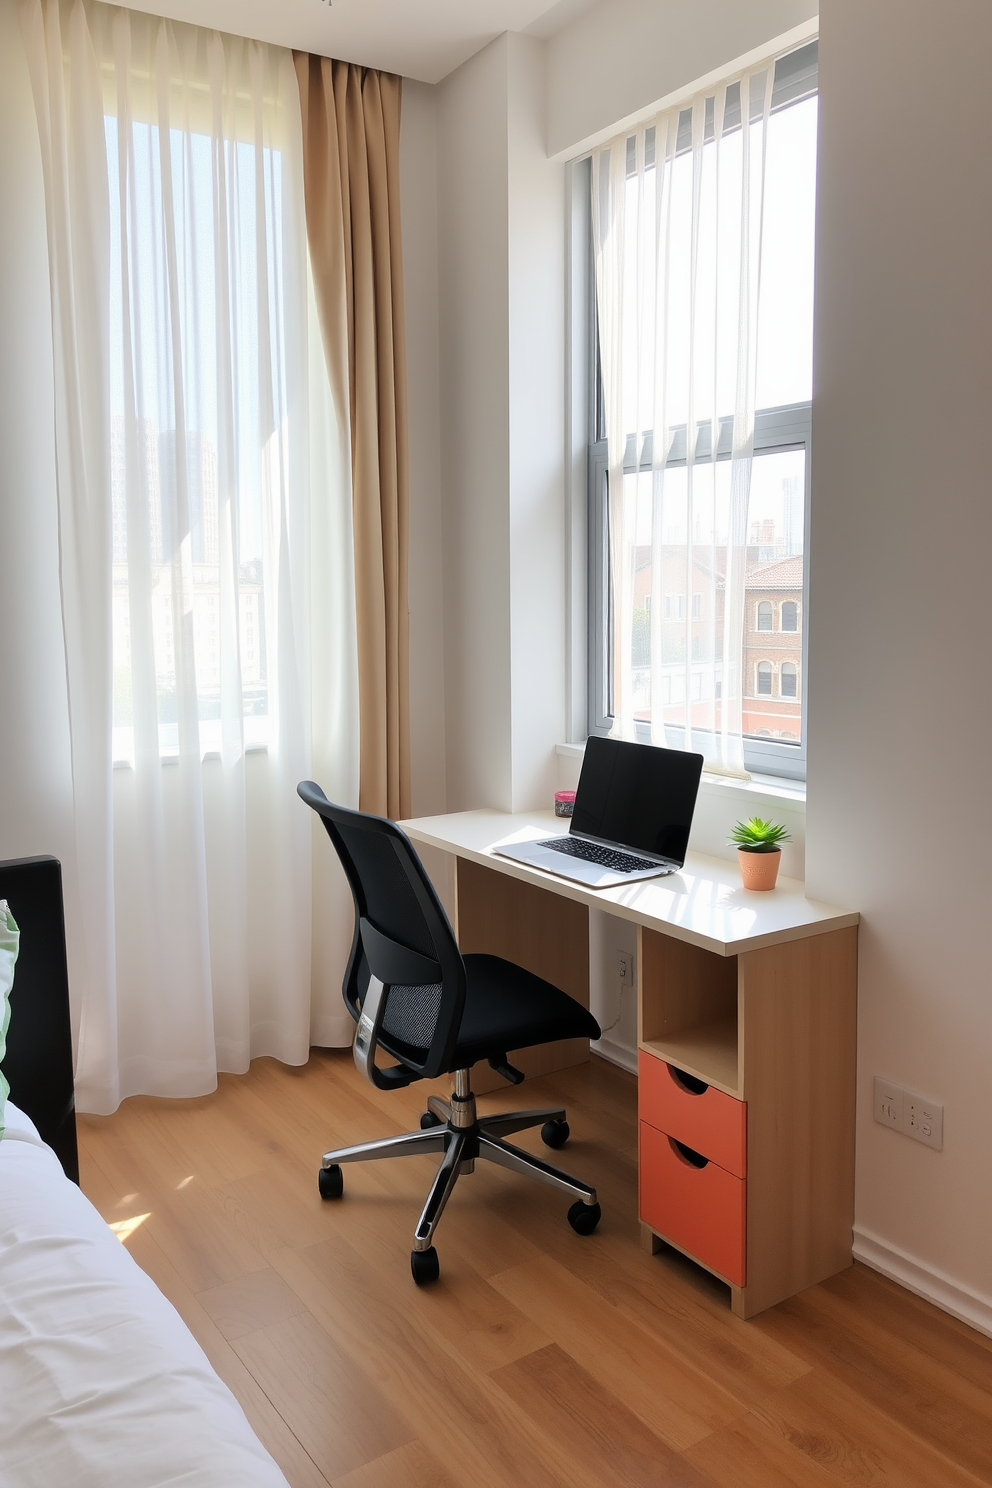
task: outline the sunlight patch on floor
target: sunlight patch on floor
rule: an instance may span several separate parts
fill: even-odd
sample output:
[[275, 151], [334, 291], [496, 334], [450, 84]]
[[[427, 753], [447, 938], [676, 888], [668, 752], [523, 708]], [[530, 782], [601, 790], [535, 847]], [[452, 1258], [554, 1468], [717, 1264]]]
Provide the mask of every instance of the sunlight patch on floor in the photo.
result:
[[150, 1211], [124, 1220], [110, 1223], [110, 1228], [124, 1245], [134, 1233], [150, 1216]]

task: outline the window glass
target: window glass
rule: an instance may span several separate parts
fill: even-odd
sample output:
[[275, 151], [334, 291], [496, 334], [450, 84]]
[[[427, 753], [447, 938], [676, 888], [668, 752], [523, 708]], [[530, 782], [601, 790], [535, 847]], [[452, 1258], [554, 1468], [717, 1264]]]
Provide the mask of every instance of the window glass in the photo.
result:
[[[128, 517], [138, 522], [135, 545], [152, 570], [141, 579], [148, 584], [160, 749], [166, 755], [178, 749], [176, 625], [191, 625], [201, 749], [220, 747], [222, 556], [223, 541], [233, 539], [237, 580], [230, 604], [236, 605], [244, 736], [248, 745], [267, 742], [269, 704], [263, 561], [264, 494], [283, 479], [287, 401], [282, 274], [282, 157], [279, 150], [172, 129], [163, 145], [157, 124], [131, 123], [129, 271], [132, 296], [126, 320], [122, 288], [118, 120], [104, 118], [111, 199], [110, 346], [114, 713], [114, 758], [128, 758], [133, 725], [131, 604], [135, 603], [129, 569]], [[170, 151], [176, 235], [182, 246], [174, 268], [179, 313], [173, 304], [165, 240], [162, 149]], [[236, 245], [230, 278], [231, 345], [223, 340], [224, 317], [216, 302], [218, 242], [225, 232]], [[237, 183], [235, 218], [219, 227], [211, 203], [219, 148], [228, 179]], [[182, 417], [177, 418], [171, 351], [175, 335], [183, 348]], [[236, 444], [223, 450], [218, 430], [226, 399], [232, 399]], [[277, 334], [260, 336], [260, 297], [267, 297], [265, 316]], [[259, 221], [263, 224], [269, 264], [258, 262]], [[137, 449], [126, 449], [126, 428], [137, 424]], [[129, 415], [127, 400], [133, 384], [138, 402]], [[182, 593], [176, 590], [177, 561], [184, 575]]]
[[[802, 654], [802, 638], [799, 622], [799, 606], [804, 580], [805, 448], [768, 453], [754, 460], [750, 495], [747, 581], [749, 598], [757, 600], [758, 632], [776, 631], [776, 649], [781, 656], [779, 698], [773, 710], [745, 696], [743, 718], [744, 736], [771, 737], [793, 746], [801, 740], [802, 710], [797, 694], [796, 677]], [[745, 677], [754, 677], [757, 698], [772, 696], [772, 673], [755, 670], [766, 642], [745, 635]], [[773, 617], [777, 609], [779, 620], [776, 629]], [[792, 667], [791, 684], [785, 667]], [[771, 600], [757, 596], [772, 593]]]
[[[679, 744], [688, 723], [693, 732], [720, 728], [722, 688], [733, 697], [743, 678], [742, 720], [747, 768], [804, 776], [803, 709], [798, 683], [804, 643], [805, 529], [811, 388], [817, 98], [815, 92], [797, 102], [773, 103], [767, 131], [762, 219], [754, 455], [750, 466], [741, 657], [732, 687], [721, 655], [726, 631], [721, 575], [728, 573], [730, 534], [731, 425], [735, 402], [735, 319], [740, 261], [730, 233], [717, 234], [714, 224], [741, 216], [743, 196], [743, 134], [728, 127], [721, 144], [720, 171], [701, 166], [697, 276], [711, 288], [694, 299], [690, 286], [693, 152], [685, 149], [672, 162], [668, 216], [663, 369], [638, 311], [638, 232], [632, 229], [622, 239], [625, 289], [620, 304], [623, 420], [628, 436], [622, 488], [623, 522], [633, 576], [634, 627], [613, 615], [610, 520], [605, 456], [598, 452], [590, 466], [591, 588], [600, 596], [590, 629], [595, 684], [590, 695], [590, 728], [611, 727], [617, 636], [631, 637], [623, 668], [630, 668], [635, 723], [647, 738], [660, 708], [670, 743]], [[654, 218], [659, 209], [654, 152], [657, 143], [644, 135], [639, 163], [634, 138], [628, 139], [625, 208], [629, 224]], [[671, 451], [663, 475], [663, 497], [650, 461], [660, 434]], [[656, 387], [663, 374], [666, 430], [653, 429]], [[815, 86], [816, 43], [802, 50]], [[690, 337], [691, 306], [708, 321]], [[749, 740], [774, 742], [752, 755]], [[686, 698], [702, 706], [687, 713]]]
[[[804, 519], [806, 452], [805, 447], [757, 453], [752, 465], [745, 614], [754, 617], [754, 632], [745, 631], [744, 677], [755, 679], [744, 700], [743, 725], [745, 736], [775, 737], [796, 745], [801, 737], [801, 706], [797, 700], [778, 710], [771, 727], [764, 712], [750, 705], [754, 696], [771, 696], [771, 671], [760, 686], [757, 665], [761, 658], [757, 637], [773, 631], [775, 602], [760, 596], [775, 590], [782, 616], [789, 614], [787, 661], [797, 667], [802, 655], [799, 602], [803, 585]], [[653, 529], [652, 472], [630, 472], [624, 475], [625, 497], [636, 516], [638, 568], [635, 580], [633, 682], [638, 721], [649, 723], [651, 667], [654, 656], [650, 616], [650, 589], [656, 542], [660, 536], [660, 562], [673, 587], [685, 573], [687, 557], [687, 474], [685, 466], [669, 466], [665, 478], [667, 524], [657, 536]], [[685, 701], [686, 631], [686, 594], [666, 591], [657, 641], [662, 673], [682, 674], [681, 690], [668, 688], [661, 696], [673, 709], [670, 722], [677, 719], [675, 709]], [[696, 543], [710, 542], [714, 562], [720, 564], [727, 539], [726, 516], [729, 506], [730, 461], [721, 461], [696, 468], [696, 484], [708, 479], [710, 499], [697, 505]], [[718, 618], [698, 591], [693, 596], [691, 662], [711, 663], [719, 644]], [[720, 675], [708, 682], [706, 666], [701, 666], [691, 695], [696, 700], [719, 699]], [[797, 692], [782, 694], [796, 700]]]
[[812, 368], [813, 293], [817, 116], [818, 101], [816, 95], [771, 115], [767, 143], [756, 403], [763, 408], [811, 400]]

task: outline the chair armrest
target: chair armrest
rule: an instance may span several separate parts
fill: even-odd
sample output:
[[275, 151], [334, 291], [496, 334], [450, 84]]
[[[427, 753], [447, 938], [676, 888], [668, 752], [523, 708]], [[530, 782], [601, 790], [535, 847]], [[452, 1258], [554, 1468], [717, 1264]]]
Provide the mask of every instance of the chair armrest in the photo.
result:
[[383, 1090], [401, 1088], [419, 1077], [414, 1072], [405, 1070], [401, 1064], [381, 1070], [375, 1065], [375, 1054], [378, 1043], [378, 1036], [388, 999], [388, 989], [380, 979], [371, 974], [356, 1029], [353, 1046], [353, 1058], [358, 1069], [375, 1087]]

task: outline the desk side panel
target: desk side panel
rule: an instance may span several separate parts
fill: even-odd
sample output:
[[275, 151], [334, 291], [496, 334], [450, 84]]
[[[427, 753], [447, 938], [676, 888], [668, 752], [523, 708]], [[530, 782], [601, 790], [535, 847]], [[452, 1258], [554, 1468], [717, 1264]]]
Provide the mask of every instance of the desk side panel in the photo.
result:
[[739, 956], [741, 1068], [748, 1118], [747, 1286], [735, 1298], [735, 1309], [749, 1317], [851, 1265], [854, 1203], [855, 1099], [857, 1027], [857, 929], [848, 928]]
[[[500, 872], [458, 857], [456, 872], [457, 935], [462, 953], [486, 953], [502, 956], [557, 985], [585, 1007], [589, 1007], [589, 936], [587, 907], [559, 894], [520, 881]], [[582, 1062], [589, 1057], [588, 1039], [560, 1041], [521, 1051], [507, 1051], [511, 1062], [531, 1077]], [[478, 1094], [505, 1086], [501, 1078], [480, 1065], [473, 1076], [473, 1087]]]

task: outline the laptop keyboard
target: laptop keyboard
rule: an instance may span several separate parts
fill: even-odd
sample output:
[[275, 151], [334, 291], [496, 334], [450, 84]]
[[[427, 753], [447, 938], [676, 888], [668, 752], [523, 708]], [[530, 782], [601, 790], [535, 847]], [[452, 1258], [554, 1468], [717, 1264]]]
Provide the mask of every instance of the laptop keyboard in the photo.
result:
[[629, 872], [652, 869], [659, 873], [665, 871], [664, 867], [655, 861], [572, 837], [555, 837], [535, 844], [618, 872]]

